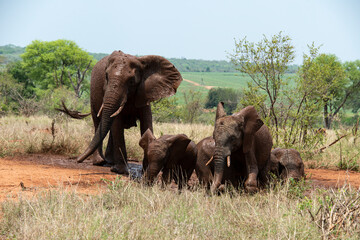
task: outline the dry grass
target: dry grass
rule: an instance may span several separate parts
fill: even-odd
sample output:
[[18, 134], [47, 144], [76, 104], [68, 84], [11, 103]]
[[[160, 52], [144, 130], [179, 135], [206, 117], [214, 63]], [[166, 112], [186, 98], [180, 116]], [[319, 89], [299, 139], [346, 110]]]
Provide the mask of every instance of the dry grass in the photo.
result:
[[[0, 118], [0, 156], [7, 156], [17, 154], [40, 153], [46, 153], [48, 152], [75, 156], [85, 150], [93, 135], [93, 127], [90, 117], [85, 121], [70, 119], [66, 117], [59, 117], [55, 119], [54, 130], [52, 133], [52, 124], [53, 120], [45, 116], [28, 118], [22, 117], [9, 116]], [[346, 169], [360, 171], [360, 145], [359, 134], [355, 135], [350, 130], [341, 129], [337, 131], [331, 130], [326, 131], [325, 139], [324, 143], [316, 145], [315, 150], [331, 144], [342, 136], [347, 135], [331, 146], [325, 149], [321, 152], [312, 150], [310, 152], [298, 149], [302, 154], [306, 167], [314, 168]], [[154, 133], [156, 137], [166, 134], [177, 134], [184, 133], [196, 143], [208, 136], [212, 135], [213, 125], [195, 124], [154, 123]], [[139, 127], [125, 130], [125, 134], [128, 156], [128, 158], [142, 160], [143, 156], [143, 151], [138, 144], [140, 137], [140, 132]], [[104, 146], [106, 145], [107, 139], [105, 139]]]
[[1, 204], [2, 217], [0, 221], [0, 237], [15, 239], [322, 239], [360, 239], [360, 229], [358, 220], [360, 212], [359, 207], [360, 203], [359, 192], [346, 188], [337, 191], [327, 190], [319, 190], [309, 193], [302, 184], [294, 184], [276, 185], [257, 194], [252, 195], [241, 193], [228, 192], [220, 196], [208, 196], [203, 189], [192, 191], [185, 190], [180, 194], [168, 189], [162, 189], [158, 184], [151, 188], [145, 187], [138, 183], [123, 181], [119, 179], [108, 184], [108, 191], [98, 196], [86, 196], [66, 191], [45, 192], [36, 199], [21, 199], [17, 202], [9, 201]]
[[[311, 154], [303, 153], [303, 159], [305, 162], [306, 167], [313, 168], [319, 168], [340, 169], [358, 171], [360, 170], [360, 143], [359, 134], [354, 134], [351, 129], [341, 129], [336, 131], [334, 130], [326, 130], [325, 141], [322, 145], [317, 147]], [[327, 147], [321, 151], [318, 150], [324, 147]]]
[[[82, 148], [85, 142], [89, 141], [91, 137], [90, 127], [88, 123], [84, 121], [78, 121], [62, 118], [51, 119], [45, 116], [37, 117], [27, 117], [9, 116], [0, 118], [0, 130], [1, 134], [0, 139], [0, 144], [3, 148], [0, 148], [0, 156], [5, 156], [18, 154], [37, 153], [46, 153], [48, 152], [62, 154], [78, 154], [80, 148]], [[54, 120], [54, 126], [52, 124]]]
[[[85, 150], [90, 141], [93, 136], [93, 126], [90, 118], [85, 121], [75, 120], [64, 117], [60, 117], [52, 119], [45, 116], [24, 118], [26, 117], [9, 116], [0, 118], [0, 147], [0, 156], [7, 156], [17, 154], [40, 153], [53, 153], [75, 155]], [[199, 124], [181, 124], [159, 123], [154, 123], [154, 133], [156, 137], [166, 134], [178, 134], [183, 133], [196, 142], [212, 134], [212, 126]], [[140, 137], [140, 129], [138, 127], [125, 130], [125, 136], [128, 154], [128, 157], [142, 160], [143, 156], [143, 151], [138, 144]], [[54, 120], [54, 131], [52, 131], [52, 124]], [[105, 138], [104, 145], [107, 141]]]
[[296, 197], [289, 197], [287, 186], [253, 195], [233, 193], [227, 193], [221, 196], [209, 196], [201, 189], [194, 192], [184, 190], [181, 194], [155, 186], [151, 188], [144, 187], [139, 184], [119, 180], [109, 185], [109, 190], [104, 194], [94, 197], [89, 197], [63, 192], [49, 192], [36, 199], [30, 200], [23, 199], [18, 202], [6, 202], [2, 204], [3, 217], [0, 223], [0, 231], [4, 237], [20, 239], [179, 239], [308, 239], [317, 239], [321, 238], [321, 232], [313, 222], [308, 214], [301, 214], [299, 207], [304, 199]]
[[[276, 185], [255, 195], [229, 192], [220, 196], [208, 196], [203, 189], [192, 191], [185, 190], [180, 194], [168, 189], [163, 189], [157, 185], [152, 188], [145, 187], [138, 183], [119, 180], [110, 183], [106, 193], [95, 196], [86, 196], [65, 191], [44, 192], [40, 197], [32, 199], [23, 198], [16, 202], [9, 201], [1, 204], [0, 238], [16, 239], [165, 239], [305, 239], [336, 238], [359, 239], [360, 231], [358, 222], [354, 222], [351, 217], [359, 217], [359, 192], [351, 189], [309, 191], [307, 187], [301, 184]], [[55, 119], [55, 132], [51, 132], [52, 120], [46, 117], [23, 118], [19, 117], [2, 117], [0, 121], [0, 151], [0, 155], [25, 154], [32, 152], [56, 152], [64, 154], [77, 154], [85, 149], [93, 134], [91, 120], [83, 121], [64, 119]], [[340, 158], [344, 159], [359, 155], [359, 146], [351, 134], [321, 153], [312, 155], [311, 159], [304, 158], [307, 165], [312, 164], [316, 167], [323, 166], [337, 168]], [[154, 123], [155, 135], [184, 133], [196, 142], [212, 134], [213, 127], [205, 125], [173, 124], [158, 124]], [[142, 159], [142, 149], [137, 145], [140, 137], [139, 129], [133, 128], [126, 131], [127, 148], [130, 157]], [[335, 133], [327, 132], [327, 146], [337, 138]], [[358, 165], [359, 157], [355, 157]]]

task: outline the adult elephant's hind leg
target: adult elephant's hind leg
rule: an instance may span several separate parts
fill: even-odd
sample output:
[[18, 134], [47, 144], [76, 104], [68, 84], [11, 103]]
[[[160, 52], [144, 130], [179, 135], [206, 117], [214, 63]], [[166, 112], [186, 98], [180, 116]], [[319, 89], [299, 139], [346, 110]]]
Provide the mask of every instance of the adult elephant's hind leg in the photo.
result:
[[[127, 156], [125, 143], [124, 132], [124, 126], [119, 115], [114, 120], [110, 131], [112, 142], [112, 153], [114, 164], [111, 168], [111, 171], [114, 172], [121, 174], [128, 174], [127, 161]], [[111, 149], [108, 150], [111, 151]]]

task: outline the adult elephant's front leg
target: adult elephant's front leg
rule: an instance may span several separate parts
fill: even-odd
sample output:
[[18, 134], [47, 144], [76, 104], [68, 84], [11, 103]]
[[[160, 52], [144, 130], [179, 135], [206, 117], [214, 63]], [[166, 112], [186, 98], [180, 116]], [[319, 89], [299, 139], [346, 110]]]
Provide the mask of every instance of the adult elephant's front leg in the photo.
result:
[[[112, 153], [112, 160], [114, 161], [114, 165], [111, 167], [111, 171], [114, 172], [121, 174], [128, 174], [127, 161], [127, 156], [125, 143], [124, 132], [124, 125], [121, 119], [121, 116], [117, 116], [114, 120], [110, 132], [109, 146], [108, 147], [107, 152]], [[111, 141], [112, 139], [112, 143], [111, 145]]]

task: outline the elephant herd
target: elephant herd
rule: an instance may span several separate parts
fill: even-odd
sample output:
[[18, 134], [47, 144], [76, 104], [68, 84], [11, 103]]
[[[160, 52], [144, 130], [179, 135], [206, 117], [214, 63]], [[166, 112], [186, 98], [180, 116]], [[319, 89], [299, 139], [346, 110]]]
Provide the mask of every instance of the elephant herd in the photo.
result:
[[[283, 179], [290, 178], [299, 179], [304, 176], [304, 166], [299, 153], [293, 149], [283, 149], [277, 148], [272, 151], [273, 143], [269, 129], [260, 118], [253, 106], [248, 106], [230, 116], [226, 115], [222, 101], [218, 104], [213, 135], [202, 140], [196, 144], [184, 134], [166, 135], [156, 138], [153, 133], [152, 116], [150, 102], [175, 94], [182, 80], [181, 74], [169, 61], [162, 57], [152, 55], [139, 57], [126, 54], [120, 51], [115, 51], [110, 55], [105, 57], [94, 66], [91, 77], [90, 99], [91, 103], [91, 113], [95, 129], [94, 137], [85, 152], [78, 157], [76, 161], [81, 162], [92, 155], [93, 164], [111, 166], [111, 171], [121, 174], [128, 174], [127, 158], [124, 135], [124, 130], [137, 125], [137, 119], [140, 123], [141, 138], [138, 143], [144, 151], [143, 168], [143, 179], [147, 184], [151, 184], [157, 179], [159, 172], [162, 172], [161, 178], [164, 185], [174, 180], [179, 189], [186, 185], [194, 170], [201, 184], [205, 186], [213, 192], [222, 189], [225, 183], [230, 183], [236, 188], [243, 188], [248, 192], [254, 192], [268, 183], [269, 176], [273, 174]], [[74, 118], [82, 118], [86, 116], [67, 109], [64, 104], [62, 111]], [[102, 150], [102, 142], [109, 132], [109, 136], [105, 156]]]

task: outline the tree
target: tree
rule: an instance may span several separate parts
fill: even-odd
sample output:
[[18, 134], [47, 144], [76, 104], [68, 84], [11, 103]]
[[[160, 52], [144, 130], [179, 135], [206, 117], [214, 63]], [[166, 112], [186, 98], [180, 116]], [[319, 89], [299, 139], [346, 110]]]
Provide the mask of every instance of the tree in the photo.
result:
[[25, 53], [21, 55], [23, 62], [23, 66], [27, 73], [27, 74], [37, 88], [42, 90], [53, 89], [64, 86], [73, 89], [75, 92], [77, 97], [81, 97], [83, 92], [88, 89], [89, 85], [85, 80], [87, 76], [89, 76], [90, 70], [95, 64], [95, 59], [86, 52], [77, 46], [75, 42], [67, 40], [58, 40], [49, 42], [36, 40], [26, 47]]
[[151, 102], [151, 108], [153, 120], [156, 122], [178, 122], [180, 118], [181, 113], [177, 103], [177, 99], [176, 96], [174, 96], [167, 98], [163, 98], [153, 102]]
[[217, 106], [219, 102], [223, 102], [225, 103], [224, 107], [227, 113], [228, 114], [232, 114], [232, 112], [236, 109], [239, 99], [239, 95], [234, 89], [230, 88], [212, 88], [208, 93], [208, 95], [207, 100], [205, 104], [205, 108], [212, 108]]
[[7, 72], [12, 75], [12, 76], [16, 81], [16, 82], [21, 84], [23, 87], [21, 93], [24, 98], [33, 98], [35, 95], [35, 88], [36, 88], [35, 84], [29, 77], [21, 61], [17, 61], [15, 62], [9, 63], [7, 66]]
[[324, 126], [329, 129], [333, 119], [344, 105], [349, 97], [353, 92], [350, 88], [346, 87], [349, 85], [349, 81], [345, 76], [345, 71], [341, 63], [335, 55], [329, 54], [318, 54], [318, 48], [315, 48], [313, 44], [310, 48], [311, 56], [304, 60], [303, 64], [300, 69], [300, 83], [303, 89], [307, 89], [307, 95], [312, 97], [316, 101], [322, 104], [323, 114]]
[[184, 111], [183, 115], [184, 117], [184, 121], [187, 122], [191, 123], [195, 122], [196, 118], [201, 114], [201, 110], [203, 106], [203, 100], [200, 93], [192, 90], [190, 90], [188, 91], [183, 93], [185, 101]]
[[264, 112], [266, 118], [270, 119], [275, 127], [275, 135], [276, 141], [278, 140], [279, 122], [278, 115], [276, 111], [276, 106], [279, 96], [281, 87], [285, 85], [284, 75], [289, 65], [294, 59], [295, 56], [294, 51], [294, 47], [291, 42], [291, 38], [288, 36], [283, 36], [281, 32], [269, 39], [264, 35], [263, 39], [257, 43], [250, 42], [246, 40], [246, 37], [241, 40], [235, 42], [235, 48], [234, 53], [230, 55], [231, 62], [235, 65], [236, 70], [249, 75], [256, 87], [265, 92], [269, 101], [264, 103], [267, 109]]
[[349, 95], [346, 108], [352, 109], [352, 112], [355, 113], [360, 109], [360, 100], [359, 96], [360, 88], [360, 60], [356, 60], [356, 61], [349, 62], [345, 62], [344, 65], [345, 72], [347, 77], [348, 78], [350, 83], [348, 87], [347, 88], [347, 94]]
[[24, 94], [24, 90], [23, 83], [19, 83], [14, 79], [12, 75], [7, 72], [0, 72], [0, 115], [11, 112], [12, 113], [19, 113], [28, 116], [34, 114], [39, 108], [39, 106], [34, 98], [28, 97]]

